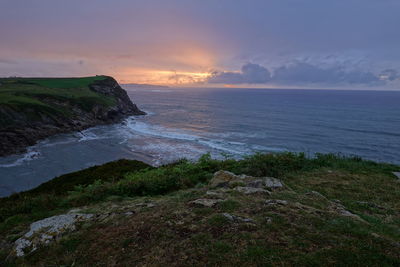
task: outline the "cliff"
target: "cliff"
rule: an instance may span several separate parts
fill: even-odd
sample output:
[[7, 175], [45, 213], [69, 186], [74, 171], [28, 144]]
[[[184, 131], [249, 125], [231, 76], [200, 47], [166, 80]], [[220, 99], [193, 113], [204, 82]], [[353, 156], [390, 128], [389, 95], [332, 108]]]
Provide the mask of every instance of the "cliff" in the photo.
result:
[[130, 115], [144, 115], [145, 113], [132, 103], [127, 94], [112, 77], [101, 76], [81, 78], [10, 78], [0, 79], [0, 156], [21, 152], [28, 146], [34, 145], [37, 141], [55, 134], [82, 130], [97, 125], [115, 123]]

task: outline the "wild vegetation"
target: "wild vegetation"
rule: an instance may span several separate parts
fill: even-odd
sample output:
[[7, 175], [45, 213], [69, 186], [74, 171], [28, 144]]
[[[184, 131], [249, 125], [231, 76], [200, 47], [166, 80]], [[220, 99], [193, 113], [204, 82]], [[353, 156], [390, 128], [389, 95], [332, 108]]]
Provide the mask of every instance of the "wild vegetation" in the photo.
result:
[[[99, 94], [89, 89], [89, 85], [96, 81], [105, 79], [105, 76], [94, 76], [96, 77], [76, 78], [0, 78], [0, 107], [9, 108], [15, 111], [22, 112], [30, 118], [33, 122], [40, 119], [40, 114], [45, 114], [51, 117], [61, 116], [68, 117], [72, 115], [70, 111], [70, 106], [62, 105], [56, 103], [69, 103], [71, 106], [76, 105], [86, 110], [90, 110], [95, 105], [101, 104], [105, 106], [110, 106], [115, 104], [115, 100], [111, 97]], [[6, 116], [0, 117], [0, 128], [12, 126], [17, 120], [6, 120]]]
[[[400, 182], [391, 172], [400, 170], [399, 166], [366, 161], [356, 157], [343, 157], [339, 155], [317, 155], [313, 158], [306, 158], [304, 154], [284, 153], [280, 154], [257, 154], [241, 160], [215, 160], [206, 155], [197, 162], [181, 161], [157, 168], [153, 168], [140, 162], [123, 160], [57, 178], [33, 190], [14, 195], [0, 200], [0, 230], [3, 264], [23, 266], [119, 266], [146, 265], [244, 265], [248, 266], [289, 265], [398, 266], [400, 262]], [[24, 257], [16, 258], [12, 256], [13, 242], [27, 232], [30, 223], [53, 215], [65, 213], [72, 208], [86, 213], [95, 214], [99, 219], [81, 224], [77, 231], [65, 235], [57, 241]], [[280, 179], [286, 186], [270, 193], [244, 194], [232, 188], [210, 188], [209, 183], [215, 172], [220, 170], [260, 177], [271, 176]], [[218, 199], [212, 206], [193, 205], [197, 199]]]
[[35, 144], [40, 140], [56, 134], [83, 130], [94, 126], [119, 122], [128, 116], [145, 114], [131, 100], [125, 90], [121, 88], [114, 78], [106, 76], [96, 76], [92, 77], [72, 78], [0, 78], [0, 156], [5, 156], [26, 151], [26, 148]]

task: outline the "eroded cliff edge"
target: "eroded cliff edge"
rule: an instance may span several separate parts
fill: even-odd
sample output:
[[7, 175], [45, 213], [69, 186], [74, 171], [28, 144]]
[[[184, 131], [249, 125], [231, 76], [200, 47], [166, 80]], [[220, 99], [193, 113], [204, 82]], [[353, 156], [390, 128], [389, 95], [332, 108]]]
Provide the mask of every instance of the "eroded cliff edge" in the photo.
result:
[[130, 99], [125, 90], [121, 88], [115, 79], [107, 76], [95, 76], [97, 77], [75, 78], [14, 78], [0, 79], [0, 157], [25, 151], [28, 146], [34, 145], [37, 141], [56, 134], [82, 130], [96, 125], [116, 123], [128, 116], [135, 115], [146, 115]]

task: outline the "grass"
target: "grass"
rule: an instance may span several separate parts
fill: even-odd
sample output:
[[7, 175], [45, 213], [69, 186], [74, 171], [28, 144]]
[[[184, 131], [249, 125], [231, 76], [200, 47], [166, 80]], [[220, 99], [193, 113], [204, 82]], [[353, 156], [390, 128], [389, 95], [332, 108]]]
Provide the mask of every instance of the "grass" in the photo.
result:
[[[30, 191], [0, 200], [0, 235], [5, 243], [9, 244], [24, 233], [31, 222], [51, 215], [63, 213], [72, 208], [83, 207], [90, 212], [102, 214], [117, 213], [114, 217], [89, 224], [74, 233], [65, 236], [59, 241], [24, 258], [10, 259], [9, 263], [24, 266], [82, 266], [181, 265], [256, 266], [321, 266], [398, 266], [400, 262], [400, 202], [400, 184], [390, 172], [400, 170], [399, 166], [377, 163], [356, 158], [348, 158], [337, 155], [317, 155], [313, 158], [307, 158], [302, 154], [284, 153], [280, 154], [257, 154], [238, 161], [229, 159], [221, 161], [211, 159], [207, 154], [197, 162], [182, 161], [157, 168], [131, 161], [116, 162], [60, 177]], [[271, 196], [259, 195], [245, 195], [234, 192], [223, 192], [225, 200], [210, 208], [193, 206], [190, 201], [206, 197], [207, 184], [216, 170], [228, 170], [238, 174], [243, 173], [256, 176], [274, 176], [282, 180], [287, 187], [283, 190], [273, 191]], [[364, 220], [360, 221], [340, 215], [330, 210], [333, 201], [340, 201], [344, 207]], [[244, 218], [252, 218], [252, 223], [233, 221], [222, 215], [226, 212]], [[264, 204], [267, 198], [287, 200], [289, 204], [269, 206]], [[135, 213], [127, 218], [123, 213], [133, 209]], [[154, 207], [141, 207], [142, 203], [155, 203]], [[3, 250], [0, 255], [9, 255]]]
[[[17, 120], [10, 118], [10, 110], [14, 111], [21, 112], [32, 122], [40, 120], [44, 114], [50, 118], [63, 117], [71, 117], [73, 114], [68, 106], [72, 105], [77, 106], [83, 110], [90, 111], [94, 105], [111, 106], [115, 104], [115, 100], [111, 97], [99, 94], [89, 89], [90, 84], [106, 78], [105, 76], [94, 76], [96, 77], [73, 78], [0, 78], [0, 108], [1, 114], [0, 123], [0, 127], [7, 127], [19, 122]], [[68, 102], [68, 105], [63, 104]]]

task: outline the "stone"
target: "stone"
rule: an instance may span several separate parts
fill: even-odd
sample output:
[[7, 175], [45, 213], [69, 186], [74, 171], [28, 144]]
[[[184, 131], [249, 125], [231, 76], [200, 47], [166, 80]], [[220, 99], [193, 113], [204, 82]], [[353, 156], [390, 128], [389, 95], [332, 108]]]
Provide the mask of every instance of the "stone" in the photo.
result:
[[386, 209], [384, 207], [372, 202], [362, 201], [358, 201], [355, 203], [362, 205], [362, 206], [366, 206], [372, 208], [380, 209], [382, 210]]
[[218, 199], [198, 199], [196, 200], [195, 200], [189, 203], [193, 204], [207, 207], [212, 207], [216, 205], [218, 203], [224, 200]]
[[228, 213], [223, 213], [222, 215], [228, 219], [228, 220], [233, 221], [236, 219], [233, 217], [234, 216]]
[[15, 252], [18, 257], [24, 256], [27, 251], [32, 252], [36, 250], [40, 245], [47, 244], [56, 239], [57, 239], [67, 232], [76, 230], [76, 224], [79, 222], [86, 221], [90, 219], [95, 215], [92, 214], [68, 213], [43, 219], [35, 222], [30, 225], [30, 230], [22, 237], [15, 241]]
[[270, 194], [270, 192], [269, 191], [262, 188], [247, 187], [237, 186], [239, 187], [235, 187], [234, 190], [247, 195], [248, 194], [252, 194], [261, 193]]
[[264, 188], [264, 181], [261, 179], [258, 179], [248, 182], [246, 186], [249, 187], [260, 188]]
[[265, 217], [265, 222], [268, 224], [272, 223], [272, 218], [270, 217]]
[[268, 205], [287, 205], [288, 203], [288, 201], [284, 200], [267, 200], [264, 202]]
[[125, 212], [124, 215], [129, 216], [131, 216], [135, 213], [131, 211], [127, 211], [129, 212]]
[[220, 170], [222, 171], [217, 171], [214, 175], [209, 184], [211, 188], [212, 187], [227, 187], [229, 184], [229, 182], [235, 179], [238, 179], [238, 176], [231, 172], [227, 171], [224, 171]]
[[223, 213], [222, 215], [228, 219], [229, 221], [234, 222], [238, 222], [253, 223], [254, 221], [252, 219], [248, 218], [246, 218], [238, 216], [232, 215], [228, 213]]
[[210, 190], [206, 192], [206, 195], [211, 197], [222, 198], [223, 196], [223, 192], [214, 191], [210, 191]]
[[332, 202], [330, 208], [331, 211], [338, 214], [342, 216], [349, 217], [351, 218], [368, 224], [368, 223], [359, 216], [347, 210], [340, 202], [341, 201], [335, 201], [337, 202]]
[[393, 173], [400, 181], [400, 172], [393, 172]]
[[284, 186], [282, 182], [281, 181], [281, 180], [271, 177], [265, 177], [264, 180], [264, 185], [268, 188], [275, 189], [282, 188]]
[[135, 206], [141, 207], [152, 208], [156, 206], [154, 203], [137, 203], [139, 204], [135, 204]]
[[371, 233], [372, 236], [376, 238], [381, 238], [381, 236], [375, 233]]
[[326, 200], [328, 199], [323, 195], [320, 193], [316, 191], [309, 191], [311, 192], [307, 192], [306, 195], [307, 195], [320, 198]]

